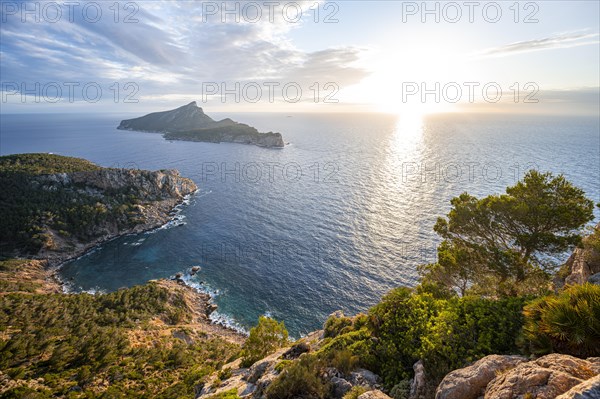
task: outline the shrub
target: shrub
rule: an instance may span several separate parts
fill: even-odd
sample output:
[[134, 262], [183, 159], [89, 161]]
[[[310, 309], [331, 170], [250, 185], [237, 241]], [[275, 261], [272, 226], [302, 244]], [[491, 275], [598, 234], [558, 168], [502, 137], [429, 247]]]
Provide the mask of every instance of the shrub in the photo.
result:
[[241, 367], [249, 367], [255, 362], [274, 352], [274, 351], [288, 343], [288, 333], [283, 322], [278, 322], [275, 320], [267, 317], [261, 316], [257, 325], [250, 330], [250, 334], [243, 347]]
[[368, 391], [367, 390], [367, 389], [361, 386], [354, 386], [353, 388], [344, 395], [343, 399], [356, 399], [362, 394]]
[[536, 354], [543, 354], [553, 352], [563, 353], [581, 357], [600, 356], [600, 287], [592, 284], [587, 284], [568, 287], [558, 295], [547, 296], [536, 300], [524, 308], [525, 323], [523, 330], [522, 344], [527, 351]]
[[402, 381], [395, 385], [390, 391], [390, 396], [394, 399], [408, 399], [410, 394], [411, 382], [410, 380], [402, 380]]
[[348, 349], [344, 349], [339, 351], [334, 351], [331, 357], [330, 362], [331, 366], [339, 370], [342, 374], [347, 375], [357, 367], [359, 361], [359, 357], [355, 355]]
[[324, 337], [334, 337], [344, 332], [347, 332], [352, 329], [353, 321], [351, 318], [343, 316], [339, 317], [336, 315], [331, 315], [326, 321], [324, 325]]
[[406, 288], [398, 288], [386, 295], [381, 302], [370, 310], [371, 320], [371, 332], [375, 339], [371, 350], [372, 362], [368, 368], [378, 373], [383, 379], [386, 386], [390, 388], [403, 381], [412, 377], [414, 364], [417, 360], [422, 359], [428, 372], [428, 376], [433, 382], [438, 381], [448, 372], [486, 355], [496, 353], [503, 354], [514, 353], [518, 351], [516, 342], [523, 324], [522, 308], [526, 300], [522, 298], [505, 298], [497, 300], [474, 297], [440, 299], [425, 291], [418, 293]]
[[297, 361], [293, 362], [290, 366], [285, 368], [281, 374], [270, 384], [266, 391], [266, 395], [267, 399], [289, 399], [301, 397], [304, 398], [313, 398], [317, 399], [326, 397], [329, 391], [329, 386], [323, 382], [319, 376], [319, 373], [323, 365], [316, 356], [305, 354], [300, 357]]

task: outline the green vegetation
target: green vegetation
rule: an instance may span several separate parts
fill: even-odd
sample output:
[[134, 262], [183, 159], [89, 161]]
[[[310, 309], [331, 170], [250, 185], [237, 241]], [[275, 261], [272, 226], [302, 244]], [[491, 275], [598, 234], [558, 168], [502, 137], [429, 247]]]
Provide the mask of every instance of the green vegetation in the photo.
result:
[[[563, 178], [531, 171], [505, 194], [478, 199], [465, 193], [454, 199], [447, 219], [439, 219], [434, 229], [444, 239], [438, 250], [438, 263], [421, 267], [422, 278], [417, 288], [396, 287], [365, 314], [349, 317], [337, 313], [325, 322], [323, 341], [294, 360], [282, 360], [274, 367], [278, 375], [264, 392], [268, 399], [331, 397], [333, 385], [325, 374], [331, 367], [347, 378], [360, 367], [379, 374], [394, 399], [407, 398], [415, 362], [422, 359], [427, 378], [426, 392], [429, 396], [446, 373], [490, 354], [541, 354], [557, 352], [581, 356], [600, 356], [600, 287], [589, 284], [565, 288], [561, 293], [549, 295], [552, 267], [541, 260], [545, 257], [580, 244], [596, 257], [600, 248], [600, 230], [581, 241], [578, 230], [591, 219], [592, 202]], [[18, 260], [0, 261], [0, 276], [29, 274], [30, 280], [1, 280], [0, 311], [0, 370], [15, 381], [26, 382], [3, 393], [3, 397], [138, 398], [193, 398], [209, 379], [216, 385], [232, 376], [232, 370], [223, 366], [239, 356], [245, 368], [288, 344], [288, 334], [283, 323], [261, 316], [242, 347], [190, 330], [191, 319], [184, 294], [155, 283], [102, 295], [36, 294], [44, 277], [32, 266]], [[78, 160], [44, 158], [48, 165], [39, 168], [25, 155], [23, 160], [0, 158], [0, 179], [8, 184], [7, 194], [0, 192], [0, 205], [18, 215], [2, 226], [2, 234], [17, 234], [19, 246], [34, 236], [15, 233], [16, 222], [42, 229], [65, 221], [71, 206], [79, 212], [86, 206], [85, 193], [72, 189], [43, 190], [30, 188], [31, 176], [45, 170], [59, 171], [86, 166]], [[214, 399], [236, 399], [238, 393], [233, 390], [214, 395]], [[63, 229], [84, 238], [77, 221]], [[108, 209], [126, 203], [128, 197], [117, 194]], [[344, 398], [356, 399], [364, 390], [354, 387]], [[172, 335], [193, 335], [191, 345]], [[92, 227], [101, 220], [95, 216], [84, 223]], [[37, 214], [37, 207], [43, 207], [45, 214]], [[25, 198], [30, 189], [32, 198]]]
[[169, 132], [164, 134], [165, 139], [174, 140], [196, 141], [207, 142], [221, 142], [224, 136], [241, 137], [245, 137], [247, 136], [257, 138], [262, 135], [254, 128], [245, 124], [232, 124], [230, 125], [205, 128], [186, 131]]
[[0, 157], [0, 174], [21, 173], [32, 175], [66, 173], [101, 170], [100, 167], [84, 159], [41, 153], [35, 153], [31, 154], [21, 154], [9, 155]]
[[588, 284], [567, 287], [562, 293], [537, 299], [524, 308], [525, 324], [523, 330], [523, 344], [527, 351], [540, 355], [554, 352], [565, 353], [580, 357], [600, 356], [600, 286]]
[[275, 320], [261, 315], [257, 325], [250, 330], [249, 336], [244, 345], [242, 353], [242, 367], [249, 367], [255, 362], [267, 356], [288, 343], [288, 333], [283, 322], [278, 322]]
[[281, 373], [267, 388], [266, 395], [267, 399], [288, 399], [301, 398], [325, 398], [329, 392], [330, 387], [320, 378], [319, 374], [324, 365], [316, 356], [306, 355], [302, 355], [298, 360], [294, 362]]
[[[168, 326], [189, 322], [190, 315], [181, 311], [185, 306], [182, 294], [173, 292], [155, 283], [101, 295], [79, 294], [75, 295], [57, 294], [44, 295], [8, 294], [0, 295], [0, 368], [13, 379], [32, 381], [42, 378], [43, 383], [37, 395], [30, 393], [31, 398], [67, 395], [71, 398], [194, 398], [197, 387], [201, 385], [205, 378], [238, 353], [239, 347], [219, 339], [198, 336], [191, 345], [163, 333], [160, 324]], [[33, 387], [20, 387], [4, 393], [5, 397], [21, 397]]]
[[[541, 260], [544, 256], [564, 251], [580, 243], [579, 229], [592, 218], [593, 203], [562, 177], [530, 171], [521, 182], [507, 189], [507, 194], [478, 199], [465, 193], [452, 201], [452, 208], [447, 219], [438, 219], [435, 229], [444, 239], [438, 250], [438, 263], [421, 267], [422, 276], [420, 284], [414, 289], [402, 287], [393, 290], [366, 314], [352, 318], [339, 315], [331, 316], [324, 324], [324, 339], [318, 351], [305, 354], [284, 368], [267, 393], [269, 398], [285, 398], [284, 391], [290, 390], [299, 396], [318, 398], [326, 396], [325, 380], [320, 377], [324, 368], [333, 366], [346, 376], [359, 366], [378, 373], [394, 398], [403, 399], [408, 396], [415, 362], [422, 359], [426, 372], [427, 395], [432, 395], [440, 380], [450, 371], [462, 367], [488, 354], [503, 354], [560, 352], [583, 356], [600, 356], [600, 287], [588, 285], [569, 288], [561, 294], [534, 299], [549, 292], [552, 268]], [[592, 235], [582, 241], [586, 249], [597, 249], [600, 235], [596, 228]], [[347, 397], [354, 397], [358, 394], [352, 391]]]
[[139, 203], [136, 192], [131, 188], [103, 192], [102, 195], [88, 191], [85, 187], [72, 184], [63, 184], [60, 180], [49, 177], [50, 174], [96, 171], [102, 169], [86, 160], [47, 154], [21, 154], [0, 157], [0, 209], [3, 221], [0, 225], [0, 257], [8, 258], [20, 255], [35, 254], [43, 247], [53, 248], [56, 235], [69, 240], [89, 241], [103, 234], [97, 226], [109, 224], [122, 228], [133, 226], [141, 221], [135, 206]]
[[464, 295], [469, 292], [494, 296], [513, 296], [525, 294], [543, 294], [548, 289], [549, 275], [554, 266], [542, 261], [542, 256], [561, 253], [580, 243], [580, 228], [593, 219], [593, 202], [586, 198], [583, 191], [575, 187], [561, 175], [555, 177], [549, 173], [542, 173], [532, 170], [527, 173], [522, 181], [506, 189], [506, 194], [489, 196], [480, 199], [465, 193], [451, 200], [452, 208], [447, 219], [439, 218], [434, 229], [444, 240], [438, 250], [438, 263], [423, 266], [421, 270], [425, 282], [436, 284], [448, 290], [455, 290]]

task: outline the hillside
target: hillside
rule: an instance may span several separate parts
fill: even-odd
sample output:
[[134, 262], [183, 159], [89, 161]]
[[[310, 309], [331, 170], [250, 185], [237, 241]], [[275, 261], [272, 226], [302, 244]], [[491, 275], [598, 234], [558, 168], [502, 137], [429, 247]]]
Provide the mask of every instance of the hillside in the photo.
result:
[[157, 281], [107, 294], [93, 295], [84, 293], [75, 295], [56, 292], [56, 285], [44, 279], [45, 272], [36, 261], [14, 260], [0, 262], [2, 281], [18, 280], [19, 286], [3, 283], [0, 290], [0, 398], [45, 398], [58, 397], [81, 398], [192, 398], [202, 389], [207, 378], [238, 355], [243, 336], [210, 323], [207, 316], [211, 308], [207, 296], [172, 281]]
[[4, 188], [0, 192], [0, 211], [3, 216], [3, 222], [0, 226], [0, 257], [7, 258], [25, 256], [49, 260], [52, 265], [60, 263], [66, 259], [79, 255], [98, 243], [121, 234], [144, 231], [164, 224], [170, 218], [169, 213], [175, 205], [198, 189], [191, 180], [180, 177], [178, 171], [168, 170], [154, 172], [141, 170], [102, 168], [86, 160], [49, 154], [20, 154], [0, 157], [0, 185]]

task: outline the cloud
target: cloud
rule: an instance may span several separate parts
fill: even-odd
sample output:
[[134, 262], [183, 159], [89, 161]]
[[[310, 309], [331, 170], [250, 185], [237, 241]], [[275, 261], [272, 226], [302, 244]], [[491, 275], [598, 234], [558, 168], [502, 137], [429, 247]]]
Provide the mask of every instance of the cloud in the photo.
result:
[[[126, 3], [93, 2], [102, 6], [102, 19], [93, 22], [82, 13], [82, 5], [75, 9], [72, 20], [68, 19], [69, 11], [63, 4], [63, 17], [54, 22], [29, 20], [22, 23], [20, 12], [13, 15], [2, 14], [3, 22], [0, 28], [2, 39], [1, 51], [2, 61], [0, 66], [3, 82], [16, 82], [32, 88], [35, 83], [62, 82], [96, 82], [107, 90], [116, 81], [137, 83], [142, 98], [181, 98], [201, 95], [202, 82], [237, 82], [292, 81], [308, 85], [316, 81], [323, 84], [334, 79], [339, 84], [356, 84], [368, 73], [353, 65], [361, 56], [362, 50], [350, 47], [328, 48], [310, 52], [298, 49], [291, 41], [289, 33], [309, 22], [311, 15], [308, 11], [302, 20], [292, 23], [283, 15], [282, 5], [270, 10], [263, 7], [261, 11], [263, 17], [257, 22], [248, 22], [243, 13], [237, 23], [230, 15], [223, 24], [220, 13], [208, 15], [203, 2], [154, 1], [133, 3], [139, 7], [132, 16], [135, 22], [126, 23], [122, 20], [133, 11], [120, 9], [119, 22], [114, 22], [114, 3], [122, 7]], [[49, 2], [23, 2], [21, 9], [43, 8]], [[315, 4], [313, 0], [296, 2], [306, 11]], [[227, 7], [244, 6], [245, 2], [227, 2]], [[222, 2], [207, 2], [222, 6]]]
[[598, 33], [569, 32], [555, 35], [540, 39], [517, 42], [502, 46], [487, 49], [477, 54], [479, 57], [499, 57], [522, 53], [561, 48], [568, 48], [587, 45], [598, 44]]

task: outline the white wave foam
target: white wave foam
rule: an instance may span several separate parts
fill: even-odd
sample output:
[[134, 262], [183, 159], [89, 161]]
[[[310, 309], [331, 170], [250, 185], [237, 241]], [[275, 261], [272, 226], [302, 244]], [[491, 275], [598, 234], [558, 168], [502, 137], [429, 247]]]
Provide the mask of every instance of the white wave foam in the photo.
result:
[[[194, 277], [198, 276], [199, 271], [195, 276], [190, 275], [191, 267], [187, 271], [181, 272], [182, 276], [180, 280], [184, 282], [187, 286], [199, 292], [207, 294], [210, 296], [212, 302], [214, 298], [220, 294], [220, 290], [211, 288], [207, 283], [194, 281]], [[209, 316], [209, 320], [214, 324], [217, 324], [245, 335], [249, 335], [249, 332], [235, 320], [232, 316], [221, 313], [217, 311], [213, 311]], [[174, 279], [174, 276], [170, 277]]]
[[209, 316], [209, 318], [213, 324], [220, 325], [229, 329], [231, 329], [245, 335], [249, 335], [249, 332], [232, 318], [233, 317], [223, 314], [219, 313], [218, 311], [213, 311]]

